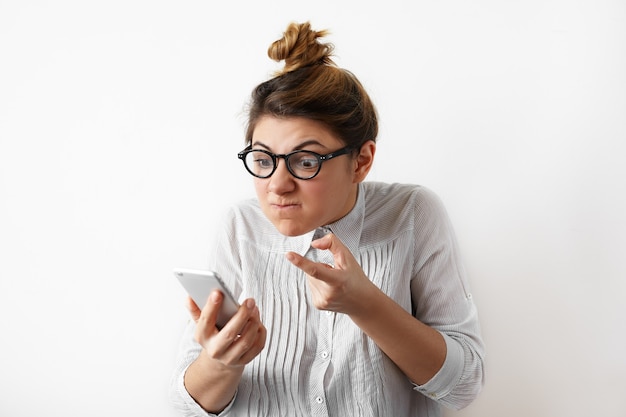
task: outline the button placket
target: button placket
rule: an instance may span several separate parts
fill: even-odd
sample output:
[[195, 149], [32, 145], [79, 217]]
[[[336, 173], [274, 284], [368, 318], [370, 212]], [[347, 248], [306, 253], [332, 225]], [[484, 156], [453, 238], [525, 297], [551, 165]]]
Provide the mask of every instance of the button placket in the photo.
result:
[[[333, 339], [333, 334], [335, 318], [335, 313], [328, 311], [319, 311], [318, 334], [315, 359], [312, 366], [309, 385], [311, 398], [311, 411], [313, 416], [328, 416], [328, 410], [326, 406], [326, 396], [324, 382], [326, 373], [329, 367], [332, 355]], [[321, 251], [316, 254], [317, 262], [332, 263], [332, 255], [327, 251]]]
[[324, 384], [325, 376], [330, 364], [331, 355], [333, 343], [333, 333], [335, 318], [335, 314], [320, 311], [320, 316], [318, 340], [316, 355], [311, 374], [310, 390], [313, 401], [312, 408], [313, 415], [320, 416], [328, 416], [328, 411], [325, 405], [326, 397]]

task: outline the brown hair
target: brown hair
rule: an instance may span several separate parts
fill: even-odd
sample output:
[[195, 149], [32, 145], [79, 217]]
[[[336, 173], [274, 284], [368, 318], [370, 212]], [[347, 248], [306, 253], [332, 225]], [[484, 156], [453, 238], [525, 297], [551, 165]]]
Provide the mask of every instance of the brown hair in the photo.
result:
[[358, 149], [368, 140], [376, 141], [378, 126], [376, 110], [363, 86], [350, 71], [337, 67], [331, 58], [334, 47], [332, 44], [319, 42], [318, 38], [327, 35], [327, 31], [313, 31], [308, 22], [302, 24], [291, 23], [284, 33], [282, 38], [272, 43], [268, 50], [268, 56], [275, 61], [285, 61], [284, 68], [276, 73], [275, 77], [258, 85], [253, 91], [249, 108], [246, 136], [246, 143], [251, 144], [254, 129], [259, 118], [268, 115], [281, 118], [302, 117], [322, 122], [327, 126], [346, 144]]

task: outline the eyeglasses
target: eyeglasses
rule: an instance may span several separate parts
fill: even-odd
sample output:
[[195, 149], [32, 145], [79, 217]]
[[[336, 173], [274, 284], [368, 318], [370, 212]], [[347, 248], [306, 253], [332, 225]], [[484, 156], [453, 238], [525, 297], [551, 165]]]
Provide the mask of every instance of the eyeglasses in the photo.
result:
[[324, 155], [312, 151], [302, 150], [298, 150], [285, 154], [274, 154], [268, 151], [260, 149], [253, 149], [249, 146], [238, 154], [238, 158], [242, 160], [247, 171], [254, 176], [260, 178], [268, 178], [274, 173], [277, 167], [278, 158], [284, 159], [288, 170], [294, 177], [303, 180], [313, 179], [320, 171], [322, 163], [336, 157], [349, 153], [354, 148], [351, 146], [347, 146], [334, 152]]

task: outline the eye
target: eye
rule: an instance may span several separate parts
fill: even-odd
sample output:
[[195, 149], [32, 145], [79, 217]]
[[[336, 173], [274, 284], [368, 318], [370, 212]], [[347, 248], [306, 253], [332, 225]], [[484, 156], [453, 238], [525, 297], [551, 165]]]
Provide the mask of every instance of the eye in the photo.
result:
[[291, 158], [291, 164], [294, 169], [309, 171], [315, 171], [319, 165], [319, 161], [316, 155], [312, 154], [308, 152], [300, 152], [302, 153], [294, 154]]
[[253, 151], [248, 154], [246, 158], [246, 163], [251, 169], [258, 170], [262, 170], [273, 169], [274, 164], [273, 160], [270, 155], [263, 152]]
[[258, 166], [260, 168], [271, 168], [273, 165], [273, 161], [268, 157], [262, 157], [254, 159], [254, 164]]

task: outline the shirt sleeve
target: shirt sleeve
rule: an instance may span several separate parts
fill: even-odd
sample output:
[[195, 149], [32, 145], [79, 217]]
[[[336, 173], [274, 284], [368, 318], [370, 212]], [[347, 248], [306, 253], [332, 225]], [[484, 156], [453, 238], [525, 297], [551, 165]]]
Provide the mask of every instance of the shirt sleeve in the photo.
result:
[[448, 216], [439, 198], [429, 190], [422, 190], [416, 203], [415, 226], [416, 236], [414, 274], [411, 284], [411, 289], [414, 314], [417, 319], [437, 330], [442, 334], [446, 343], [447, 353], [443, 366], [431, 380], [421, 386], [415, 385], [416, 390], [449, 408], [460, 409], [468, 405], [474, 400], [482, 388], [484, 379], [483, 359], [484, 355], [484, 346], [481, 336], [477, 310], [470, 291], [466, 275], [461, 263], [458, 245]]
[[[184, 376], [188, 368], [200, 354], [202, 348], [194, 339], [195, 324], [193, 320], [189, 320], [180, 342], [175, 369], [170, 384], [170, 397], [173, 407], [180, 412], [180, 415], [187, 417], [196, 417], [219, 416], [207, 412], [191, 397], [184, 384]], [[235, 221], [233, 211], [228, 211], [222, 215], [222, 228], [217, 231], [210, 251], [209, 264], [210, 269], [218, 271], [228, 287], [237, 295], [241, 292], [239, 284], [239, 270], [236, 266], [238, 262], [237, 255], [238, 251], [236, 247], [233, 230]], [[236, 395], [231, 402], [219, 415], [221, 417], [228, 416]]]
[[220, 414], [213, 414], [206, 411], [193, 399], [187, 390], [184, 383], [184, 376], [191, 363], [197, 358], [201, 351], [201, 347], [193, 338], [195, 327], [195, 323], [190, 319], [184, 331], [180, 346], [176, 366], [170, 382], [170, 396], [171, 402], [175, 410], [179, 412], [181, 416], [188, 417], [220, 417], [228, 415], [235, 398]]

